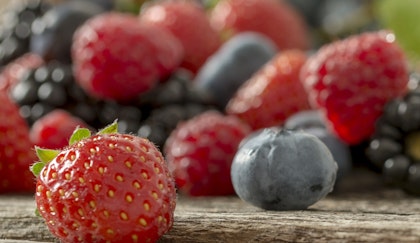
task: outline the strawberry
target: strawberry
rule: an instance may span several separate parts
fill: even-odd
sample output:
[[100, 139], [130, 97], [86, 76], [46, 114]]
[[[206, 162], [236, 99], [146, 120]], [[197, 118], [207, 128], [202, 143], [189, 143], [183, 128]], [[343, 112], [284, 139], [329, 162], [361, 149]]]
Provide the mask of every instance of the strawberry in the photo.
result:
[[291, 115], [300, 111], [310, 109], [309, 102], [307, 98], [307, 94], [299, 78], [300, 71], [306, 60], [306, 55], [303, 51], [297, 50], [287, 50], [277, 54], [238, 89], [236, 93], [230, 100], [225, 109], [227, 114], [234, 115], [246, 122], [255, 130], [261, 128], [280, 125]]
[[117, 133], [117, 123], [115, 122], [92, 136], [87, 128], [77, 129], [70, 139], [69, 145], [61, 151], [37, 148], [37, 153], [41, 161], [32, 165], [32, 170], [37, 177], [35, 198], [38, 212], [44, 219], [51, 233], [64, 242], [154, 242], [171, 228], [176, 204], [176, 195], [174, 182], [161, 153], [149, 140], [132, 135]]
[[184, 68], [190, 70], [193, 74], [197, 73], [198, 69], [202, 66], [209, 56], [213, 54], [221, 45], [222, 42], [220, 37], [216, 30], [211, 27], [207, 14], [203, 8], [193, 1], [177, 0], [173, 1], [161, 0], [163, 1], [158, 1], [143, 8], [139, 15], [141, 22], [150, 23], [156, 26], [165, 28], [170, 31], [173, 35], [179, 39], [183, 46], [185, 51], [185, 56], [181, 65]]
[[35, 121], [35, 122], [30, 129], [30, 139], [36, 146], [45, 148], [56, 149], [62, 148], [68, 145], [68, 139], [72, 134], [74, 130], [78, 127], [89, 127], [84, 121], [79, 118], [72, 115], [68, 112], [59, 108], [48, 113], [39, 119]]
[[32, 53], [27, 53], [19, 57], [5, 66], [2, 70], [0, 74], [0, 91], [3, 90], [9, 91], [15, 84], [19, 82], [20, 78], [28, 71], [32, 69], [36, 68], [42, 65], [44, 61], [43, 61], [41, 57], [36, 54]]
[[15, 103], [11, 100], [6, 92], [2, 91], [0, 93], [0, 115], [3, 119], [0, 119], [0, 193], [19, 192], [32, 192], [34, 189], [34, 177], [29, 172], [28, 168], [36, 159], [36, 155], [33, 150], [33, 145], [30, 141], [29, 136], [29, 128], [24, 119], [20, 116], [18, 108]]
[[277, 0], [220, 0], [210, 13], [210, 19], [212, 26], [222, 34], [225, 38], [229, 38], [239, 32], [249, 31], [253, 31], [261, 33], [272, 39], [280, 50], [289, 49], [307, 49], [310, 44], [309, 32], [304, 19], [296, 10], [285, 1]]
[[375, 123], [383, 111], [385, 104], [391, 99], [402, 96], [407, 91], [408, 75], [407, 61], [402, 50], [395, 41], [395, 36], [387, 31], [379, 31], [358, 34], [325, 45], [308, 59], [301, 71], [301, 79], [309, 94], [311, 102], [323, 111], [329, 123], [331, 130], [337, 134], [341, 139], [349, 144], [358, 144], [373, 135]]
[[153, 88], [159, 80], [165, 77], [178, 67], [183, 57], [183, 49], [178, 40], [169, 32], [162, 28], [140, 23], [137, 17], [129, 14], [113, 12], [107, 12], [91, 18], [76, 30], [73, 40], [72, 49], [72, 57], [74, 65], [74, 75], [81, 86], [87, 93], [99, 98], [121, 100], [129, 100]]
[[211, 110], [196, 116], [189, 120], [180, 123], [175, 130], [171, 133], [164, 146], [164, 153], [170, 169], [173, 173], [175, 180], [180, 192], [190, 196], [227, 195], [234, 194], [230, 173], [231, 164], [240, 142], [250, 131], [249, 127], [238, 119], [231, 116], [226, 116], [216, 111]]

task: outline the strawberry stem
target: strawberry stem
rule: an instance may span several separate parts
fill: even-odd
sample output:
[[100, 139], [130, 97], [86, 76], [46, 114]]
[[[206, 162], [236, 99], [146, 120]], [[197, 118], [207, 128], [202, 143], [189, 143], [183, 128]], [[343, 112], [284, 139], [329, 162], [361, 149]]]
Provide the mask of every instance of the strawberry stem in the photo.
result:
[[48, 163], [56, 157], [60, 152], [60, 150], [48, 149], [41, 148], [37, 146], [35, 148], [37, 156], [40, 160], [40, 162], [47, 163]]
[[117, 133], [118, 131], [118, 124], [116, 119], [114, 122], [102, 129], [97, 133], [100, 134], [106, 134]]
[[69, 140], [69, 145], [71, 145], [82, 140], [91, 136], [91, 133], [89, 129], [85, 128], [81, 128], [77, 127], [71, 136]]

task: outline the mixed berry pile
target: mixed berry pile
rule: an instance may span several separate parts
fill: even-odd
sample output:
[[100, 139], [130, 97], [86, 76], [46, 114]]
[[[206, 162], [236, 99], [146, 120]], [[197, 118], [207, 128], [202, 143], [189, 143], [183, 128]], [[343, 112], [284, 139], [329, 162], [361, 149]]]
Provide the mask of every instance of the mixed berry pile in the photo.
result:
[[420, 197], [420, 77], [416, 53], [394, 19], [389, 6], [398, 1], [274, 0], [66, 0], [58, 1], [27, 0], [14, 2], [2, 13], [0, 35], [0, 131], [0, 193], [34, 192], [38, 210], [52, 233], [64, 242], [136, 242], [155, 241], [172, 227], [177, 193], [189, 196], [207, 196], [236, 195], [245, 201], [266, 210], [286, 210], [305, 209], [326, 196], [356, 166], [365, 166], [383, 176], [385, 184]]

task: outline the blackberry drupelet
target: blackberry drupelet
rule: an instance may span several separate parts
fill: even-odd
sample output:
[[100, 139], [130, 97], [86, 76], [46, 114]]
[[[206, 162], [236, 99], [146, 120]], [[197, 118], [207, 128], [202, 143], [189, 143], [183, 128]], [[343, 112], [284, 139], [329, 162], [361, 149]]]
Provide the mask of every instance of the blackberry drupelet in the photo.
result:
[[49, 9], [50, 5], [42, 0], [28, 0], [24, 1], [14, 1], [9, 5], [7, 7], [2, 15], [0, 29], [0, 66], [3, 66], [20, 56], [29, 51], [29, 46], [31, 34], [32, 33], [31, 26], [33, 22], [37, 17], [41, 16]]
[[419, 74], [413, 73], [410, 78], [409, 91], [404, 97], [395, 99], [389, 102], [386, 106], [382, 117], [377, 121], [375, 134], [370, 141], [369, 146], [366, 151], [367, 156], [374, 165], [381, 171], [386, 183], [401, 188], [409, 194], [420, 196], [420, 78]]

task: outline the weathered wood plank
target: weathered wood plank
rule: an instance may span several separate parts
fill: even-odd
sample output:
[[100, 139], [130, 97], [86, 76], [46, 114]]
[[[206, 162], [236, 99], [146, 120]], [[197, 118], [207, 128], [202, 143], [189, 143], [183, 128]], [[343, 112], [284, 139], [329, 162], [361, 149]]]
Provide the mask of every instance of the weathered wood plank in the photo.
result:
[[[409, 197], [400, 191], [380, 188], [374, 176], [370, 175], [366, 177], [351, 177], [350, 181], [357, 181], [356, 186], [349, 187], [347, 183], [343, 183], [336, 192], [312, 206], [307, 210], [278, 212], [262, 210], [247, 204], [236, 197], [206, 198], [193, 198], [180, 197], [177, 204], [174, 226], [170, 232], [162, 237], [159, 242], [275, 242], [283, 241], [290, 242], [384, 242], [420, 242], [420, 198]], [[55, 238], [49, 233], [41, 219], [34, 215], [35, 204], [32, 195], [2, 195], [0, 199], [0, 243], [28, 242], [56, 242]]]

